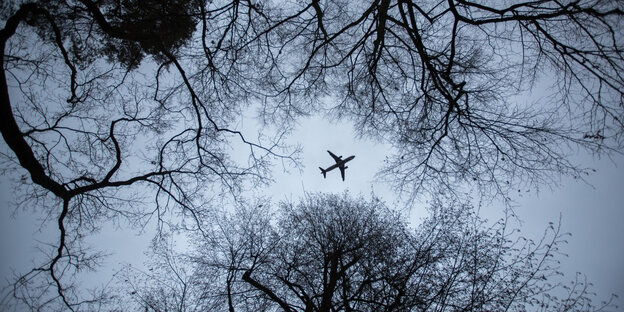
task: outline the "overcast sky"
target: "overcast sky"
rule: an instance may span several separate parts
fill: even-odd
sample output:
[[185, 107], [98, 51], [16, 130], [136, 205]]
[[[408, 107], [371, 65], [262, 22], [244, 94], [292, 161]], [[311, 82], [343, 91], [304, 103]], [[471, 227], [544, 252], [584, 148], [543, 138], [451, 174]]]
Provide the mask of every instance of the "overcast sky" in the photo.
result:
[[[561, 262], [567, 280], [572, 280], [576, 271], [586, 274], [589, 281], [593, 282], [599, 299], [607, 299], [611, 293], [624, 295], [624, 227], [621, 223], [624, 219], [624, 157], [593, 159], [590, 155], [578, 158], [585, 164], [597, 169], [596, 173], [586, 178], [592, 185], [565, 178], [560, 185], [552, 190], [544, 189], [538, 193], [523, 191], [516, 196], [517, 204], [516, 212], [523, 221], [522, 234], [531, 238], [539, 238], [550, 221], [557, 222], [561, 214], [563, 231], [572, 233], [569, 243], [562, 251], [570, 256]], [[306, 192], [342, 192], [347, 189], [353, 194], [369, 195], [372, 191], [390, 204], [396, 200], [396, 196], [388, 186], [376, 181], [375, 174], [390, 151], [389, 146], [365, 140], [356, 140], [351, 124], [331, 124], [320, 116], [303, 120], [290, 139], [292, 143], [300, 142], [303, 148], [302, 161], [304, 166], [301, 172], [295, 169], [284, 174], [279, 165], [275, 170], [275, 183], [266, 189], [256, 190], [258, 194], [272, 197], [274, 202], [282, 200], [297, 200]], [[11, 216], [12, 207], [7, 202], [14, 195], [5, 180], [0, 179], [1, 215], [0, 250], [7, 251], [2, 253], [2, 266], [3, 286], [10, 277], [12, 268], [21, 273], [32, 266], [33, 255], [38, 254], [35, 245], [36, 241], [56, 242], [58, 234], [56, 228], [38, 228], [39, 222], [33, 221], [30, 213], [21, 213], [16, 216]], [[100, 271], [89, 279], [93, 282], [106, 283], [123, 263], [139, 264], [146, 259], [143, 253], [148, 247], [155, 224], [148, 225], [148, 232], [141, 234], [136, 231], [122, 230], [108, 223], [101, 233], [90, 240], [98, 249], [114, 253], [108, 257]], [[344, 157], [355, 155], [355, 159], [348, 163], [345, 182], [341, 181], [339, 170], [329, 171], [325, 180], [320, 173], [319, 166], [325, 168], [333, 164], [333, 159], [328, 155], [327, 149]], [[501, 216], [502, 205], [495, 203], [481, 209], [481, 213], [492, 221]], [[425, 216], [424, 203], [415, 203], [410, 212], [411, 221]], [[624, 306], [621, 298], [616, 302], [620, 307]]]
[[[517, 204], [515, 210], [522, 222], [521, 228], [523, 235], [539, 240], [550, 221], [557, 223], [561, 215], [563, 233], [569, 231], [572, 235], [562, 250], [569, 258], [562, 258], [562, 268], [567, 280], [573, 280], [576, 272], [584, 273], [593, 284], [600, 300], [608, 299], [611, 293], [624, 296], [624, 211], [624, 156], [596, 159], [590, 155], [579, 155], [577, 160], [589, 167], [596, 168], [597, 172], [586, 178], [592, 185], [570, 178], [562, 179], [561, 185], [543, 189], [538, 192], [524, 190], [514, 196]], [[397, 198], [389, 187], [375, 180], [375, 173], [381, 167], [384, 157], [390, 153], [389, 146], [365, 140], [356, 140], [352, 126], [347, 124], [336, 125], [328, 122], [317, 116], [302, 122], [291, 138], [303, 143], [303, 163], [305, 167], [301, 176], [298, 172], [276, 175], [276, 183], [267, 190], [275, 200], [300, 198], [304, 192], [341, 192], [346, 189], [355, 194], [369, 195], [371, 190], [390, 204]], [[326, 168], [334, 163], [327, 150], [344, 157], [355, 155], [355, 159], [349, 162], [345, 182], [341, 180], [339, 170], [328, 172], [326, 180], [320, 173], [319, 166]], [[492, 221], [502, 216], [503, 204], [493, 203], [481, 209], [481, 214]], [[426, 215], [424, 202], [415, 205], [410, 212], [412, 221]], [[624, 306], [624, 300], [618, 298], [618, 307]]]

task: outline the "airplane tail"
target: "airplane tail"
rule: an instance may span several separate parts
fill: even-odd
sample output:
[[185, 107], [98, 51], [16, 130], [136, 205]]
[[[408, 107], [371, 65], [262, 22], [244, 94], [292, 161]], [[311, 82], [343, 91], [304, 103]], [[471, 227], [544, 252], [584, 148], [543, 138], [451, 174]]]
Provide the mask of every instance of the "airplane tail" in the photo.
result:
[[326, 175], [327, 171], [320, 167], [318, 168], [320, 169], [322, 174], [323, 174], [324, 178], [326, 178]]

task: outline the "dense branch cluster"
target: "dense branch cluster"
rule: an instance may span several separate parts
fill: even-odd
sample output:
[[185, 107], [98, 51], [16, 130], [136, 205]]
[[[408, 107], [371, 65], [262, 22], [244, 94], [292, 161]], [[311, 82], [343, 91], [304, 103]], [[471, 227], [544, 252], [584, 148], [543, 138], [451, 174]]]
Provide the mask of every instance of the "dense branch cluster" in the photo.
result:
[[538, 186], [545, 182], [556, 181], [560, 173], [579, 176], [585, 171], [566, 157], [571, 144], [596, 151], [621, 148], [624, 116], [622, 66], [622, 6], [619, 1], [499, 1], [495, 4], [466, 1], [373, 1], [369, 2], [327, 1], [321, 11], [304, 6], [293, 16], [292, 31], [295, 35], [287, 44], [307, 53], [301, 53], [288, 87], [304, 85], [304, 89], [321, 85], [334, 91], [333, 112], [356, 123], [361, 135], [380, 138], [395, 145], [398, 153], [390, 157], [381, 175], [411, 196], [442, 188], [450, 190], [468, 182], [484, 194], [504, 195], [521, 184]]
[[[477, 217], [467, 205], [436, 202], [430, 208], [431, 215], [416, 229], [407, 226], [402, 217], [375, 197], [369, 201], [347, 195], [318, 195], [309, 195], [299, 203], [282, 203], [273, 218], [266, 206], [241, 209], [220, 220], [210, 239], [198, 238], [196, 253], [176, 256], [169, 254], [168, 259], [176, 259], [177, 266], [154, 264], [152, 271], [146, 273], [130, 270], [125, 275], [131, 282], [134, 301], [138, 308], [145, 307], [158, 311], [419, 311], [456, 311], [597, 310], [613, 308], [609, 303], [593, 304], [590, 287], [584, 280], [576, 280], [571, 287], [557, 283], [558, 249], [565, 241], [567, 235], [560, 233], [559, 227], [552, 223], [539, 241], [526, 240], [510, 227], [510, 219], [504, 218], [493, 224]], [[166, 278], [166, 284], [161, 277], [175, 275], [178, 279]]]
[[[1, 112], [0, 129], [6, 144], [3, 148], [3, 174], [14, 178], [24, 194], [23, 206], [43, 204], [43, 213], [56, 216], [59, 233], [56, 249], [40, 266], [18, 278], [12, 295], [36, 309], [55, 304], [58, 297], [67, 308], [80, 310], [92, 302], [80, 299], [81, 292], [73, 286], [74, 276], [81, 268], [94, 267], [101, 256], [88, 254], [82, 240], [108, 220], [121, 219], [140, 226], [157, 217], [160, 228], [178, 229], [186, 217], [192, 222], [183, 229], [201, 231], [201, 224], [209, 221], [204, 214], [211, 201], [231, 195], [237, 196], [245, 182], [264, 183], [270, 180], [269, 169], [272, 160], [279, 159], [294, 162], [295, 149], [286, 150], [281, 139], [289, 127], [283, 127], [272, 137], [254, 136], [254, 141], [248, 139], [235, 127], [247, 105], [257, 98], [245, 88], [263, 73], [262, 66], [252, 66], [253, 47], [248, 46], [251, 15], [232, 21], [236, 10], [235, 4], [209, 11], [200, 3], [188, 1], [175, 4], [161, 1], [109, 1], [95, 2], [88, 0], [75, 2], [56, 2], [26, 3], [11, 11], [0, 34], [3, 70], [0, 74]], [[32, 288], [41, 292], [37, 295], [30, 294]]]
[[[624, 12], [621, 1], [598, 0], [499, 1], [495, 3], [462, 0], [418, 1], [403, 0], [278, 2], [181, 0], [96, 0], [4, 2], [0, 8], [1, 28], [0, 117], [2, 175], [14, 179], [13, 187], [23, 196], [22, 206], [32, 205], [54, 219], [59, 232], [58, 240], [46, 253], [46, 261], [18, 278], [10, 294], [35, 310], [59, 305], [77, 311], [104, 301], [104, 294], [88, 299], [72, 284], [74, 273], [96, 267], [99, 256], [88, 253], [83, 239], [108, 220], [125, 220], [141, 226], [156, 217], [161, 234], [166, 229], [196, 231], [205, 236], [214, 219], [211, 204], [226, 197], [237, 198], [246, 187], [270, 181], [271, 164], [279, 159], [297, 166], [296, 147], [284, 146], [284, 138], [299, 117], [320, 109], [357, 125], [358, 134], [393, 144], [397, 153], [389, 156], [380, 174], [410, 198], [440, 191], [458, 196], [462, 187], [473, 187], [485, 196], [506, 196], [514, 189], [555, 181], [562, 175], [582, 176], [587, 170], [567, 157], [578, 148], [599, 152], [621, 152], [624, 129], [622, 19]], [[254, 110], [261, 129], [244, 132], [239, 125]], [[244, 280], [259, 291], [263, 286], [260, 271], [249, 270]]]

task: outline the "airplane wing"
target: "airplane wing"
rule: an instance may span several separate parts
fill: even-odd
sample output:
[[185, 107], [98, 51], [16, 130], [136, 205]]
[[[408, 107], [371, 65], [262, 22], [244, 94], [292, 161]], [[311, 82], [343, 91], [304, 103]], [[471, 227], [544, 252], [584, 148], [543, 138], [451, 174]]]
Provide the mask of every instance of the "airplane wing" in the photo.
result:
[[340, 171], [342, 178], [343, 182], [345, 179], [345, 166], [343, 165], [341, 166], [339, 166]]
[[330, 155], [335, 161], [337, 163], [341, 161], [342, 160], [341, 157], [339, 157], [334, 154], [330, 151], [329, 150], [327, 151]]

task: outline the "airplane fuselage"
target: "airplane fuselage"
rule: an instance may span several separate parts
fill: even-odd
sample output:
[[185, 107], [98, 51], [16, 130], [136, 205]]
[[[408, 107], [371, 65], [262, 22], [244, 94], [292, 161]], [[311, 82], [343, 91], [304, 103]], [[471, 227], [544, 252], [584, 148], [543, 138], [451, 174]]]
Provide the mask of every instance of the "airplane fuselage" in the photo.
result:
[[355, 158], [355, 156], [350, 156], [345, 159], [340, 161], [329, 167], [324, 170], [327, 171], [327, 172], [337, 168], [343, 166], [349, 161]]

